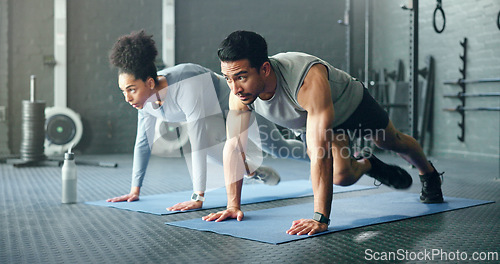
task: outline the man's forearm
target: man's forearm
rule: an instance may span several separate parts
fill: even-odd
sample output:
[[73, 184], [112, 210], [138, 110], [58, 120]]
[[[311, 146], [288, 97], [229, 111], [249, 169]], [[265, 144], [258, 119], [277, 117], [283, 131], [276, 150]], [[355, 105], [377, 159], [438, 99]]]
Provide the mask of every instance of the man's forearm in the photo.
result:
[[240, 146], [236, 138], [226, 141], [226, 144], [224, 148], [224, 152], [223, 161], [225, 182], [228, 202], [227, 203], [227, 208], [240, 208], [241, 202], [241, 195], [243, 179], [243, 175], [245, 171], [245, 163], [243, 159], [239, 147]]
[[227, 204], [227, 208], [235, 208], [239, 209], [241, 205], [241, 196], [242, 184], [243, 180], [239, 180], [239, 181], [229, 183], [229, 184], [226, 183], [227, 198], [228, 200]]
[[313, 131], [326, 131], [322, 133], [310, 133], [307, 135], [307, 139], [310, 144], [309, 151], [311, 163], [311, 178], [314, 195], [314, 211], [322, 214], [327, 217], [329, 217], [331, 208], [333, 187], [333, 159], [331, 147], [331, 142], [328, 140], [330, 136], [327, 131], [320, 129], [319, 129]]
[[327, 158], [322, 159], [318, 159], [311, 163], [311, 178], [314, 195], [314, 211], [317, 212], [322, 213], [324, 216], [329, 217], [331, 209], [333, 187], [332, 170], [332, 166], [331, 159]]

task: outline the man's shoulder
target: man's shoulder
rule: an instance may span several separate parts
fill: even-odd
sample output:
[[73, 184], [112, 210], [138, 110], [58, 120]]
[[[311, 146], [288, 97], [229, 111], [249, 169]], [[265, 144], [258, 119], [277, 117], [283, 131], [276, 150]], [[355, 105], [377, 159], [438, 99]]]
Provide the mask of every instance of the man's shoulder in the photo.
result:
[[284, 53], [279, 53], [275, 55], [270, 57], [270, 61], [273, 67], [274, 68], [281, 72], [290, 72], [294, 75], [301, 71], [305, 70], [310, 67], [311, 64], [322, 62], [318, 57], [305, 53], [301, 52], [286, 52]]
[[270, 58], [278, 60], [289, 59], [300, 58], [317, 59], [317, 57], [310, 54], [309, 54], [302, 52], [290, 51], [292, 52], [284, 52], [276, 54], [270, 57]]

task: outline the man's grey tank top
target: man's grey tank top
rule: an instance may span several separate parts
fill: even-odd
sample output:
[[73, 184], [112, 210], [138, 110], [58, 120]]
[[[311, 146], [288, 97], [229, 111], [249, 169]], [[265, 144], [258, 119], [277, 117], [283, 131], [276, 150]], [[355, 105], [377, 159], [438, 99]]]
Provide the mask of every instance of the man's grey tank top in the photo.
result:
[[331, 90], [331, 96], [335, 113], [332, 128], [342, 124], [355, 111], [362, 99], [363, 93], [363, 85], [345, 72], [335, 68], [328, 63], [314, 56], [298, 52], [289, 52], [285, 53], [280, 53], [270, 57], [270, 62], [277, 78], [277, 85], [275, 93], [271, 99], [267, 100], [256, 99], [249, 107], [267, 119], [281, 126], [295, 130], [298, 132], [305, 132], [307, 116], [307, 112], [298, 104], [297, 95], [309, 70], [313, 65], [318, 63], [326, 66], [328, 70], [328, 77]]

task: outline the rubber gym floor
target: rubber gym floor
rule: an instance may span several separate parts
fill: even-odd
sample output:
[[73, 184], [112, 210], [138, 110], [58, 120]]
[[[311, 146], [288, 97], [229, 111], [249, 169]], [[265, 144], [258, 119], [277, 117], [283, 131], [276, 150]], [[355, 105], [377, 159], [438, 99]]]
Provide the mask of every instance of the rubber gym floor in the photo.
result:
[[[161, 216], [84, 204], [85, 201], [101, 200], [129, 192], [132, 154], [125, 155], [77, 156], [79, 160], [117, 162], [118, 168], [107, 168], [78, 165], [78, 204], [60, 204], [61, 168], [56, 166], [47, 166], [16, 168], [9, 164], [0, 164], [0, 263], [360, 263], [373, 262], [385, 252], [403, 253], [408, 259], [397, 258], [388, 262], [442, 262], [448, 258], [448, 262], [455, 263], [460, 261], [450, 258], [467, 257], [462, 263], [472, 262], [473, 257], [490, 258], [490, 263], [498, 263], [500, 228], [500, 194], [499, 163], [439, 158], [431, 159], [438, 170], [445, 171], [443, 189], [445, 196], [496, 201], [495, 203], [405, 220], [363, 227], [277, 245], [273, 245], [207, 232], [197, 231], [165, 225], [166, 222], [197, 218], [221, 209], [206, 210]], [[186, 166], [182, 158], [170, 158], [152, 157], [141, 195], [148, 195], [192, 189], [190, 179], [179, 174], [187, 175]], [[277, 165], [283, 180], [306, 179], [310, 176], [293, 173], [308, 168], [309, 164], [290, 160], [265, 160]], [[312, 196], [243, 206], [243, 212], [308, 202], [312, 202]], [[407, 192], [419, 193], [421, 186], [415, 169], [411, 169], [401, 158], [388, 154], [382, 154], [380, 159], [406, 167], [412, 175], [415, 184]], [[335, 200], [351, 197], [392, 191], [389, 187], [381, 186], [379, 188], [335, 195]], [[421, 255], [431, 250], [439, 250], [441, 254], [430, 259]], [[372, 185], [374, 180], [364, 175], [358, 184]], [[332, 215], [335, 222], [335, 201]]]

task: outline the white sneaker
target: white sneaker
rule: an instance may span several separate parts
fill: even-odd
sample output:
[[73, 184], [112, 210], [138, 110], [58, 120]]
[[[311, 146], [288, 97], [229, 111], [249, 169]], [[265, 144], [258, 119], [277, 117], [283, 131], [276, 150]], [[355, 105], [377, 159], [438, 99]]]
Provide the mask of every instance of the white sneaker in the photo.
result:
[[249, 181], [253, 181], [266, 184], [267, 185], [277, 185], [280, 181], [280, 177], [277, 171], [270, 167], [264, 166], [260, 166], [262, 167], [257, 168], [252, 176], [249, 176], [245, 175], [245, 180]]

